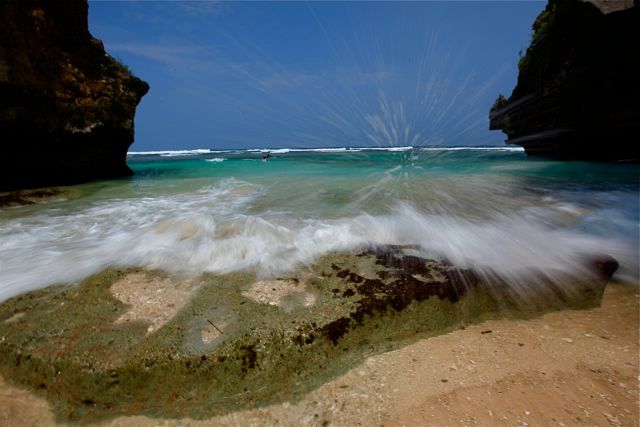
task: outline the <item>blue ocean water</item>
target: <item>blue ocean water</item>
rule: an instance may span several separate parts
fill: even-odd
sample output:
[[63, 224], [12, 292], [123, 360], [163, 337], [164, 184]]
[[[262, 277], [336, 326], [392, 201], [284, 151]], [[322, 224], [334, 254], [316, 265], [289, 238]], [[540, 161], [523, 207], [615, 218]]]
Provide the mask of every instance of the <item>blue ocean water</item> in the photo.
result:
[[446, 259], [458, 265], [499, 273], [516, 286], [531, 287], [531, 271], [542, 272], [550, 278], [580, 277], [585, 256], [611, 254], [622, 264], [617, 277], [637, 282], [639, 242], [639, 165], [566, 162], [528, 158], [519, 148], [427, 148], [393, 147], [360, 149], [203, 150], [131, 153], [127, 161], [136, 174], [128, 179], [90, 183], [71, 187], [66, 199], [0, 210], [0, 299], [48, 285], [78, 281], [109, 266], [136, 266], [193, 274], [205, 272], [221, 273], [249, 269], [261, 276], [274, 276], [298, 269], [331, 252], [349, 251], [380, 244], [411, 245], [424, 256]]

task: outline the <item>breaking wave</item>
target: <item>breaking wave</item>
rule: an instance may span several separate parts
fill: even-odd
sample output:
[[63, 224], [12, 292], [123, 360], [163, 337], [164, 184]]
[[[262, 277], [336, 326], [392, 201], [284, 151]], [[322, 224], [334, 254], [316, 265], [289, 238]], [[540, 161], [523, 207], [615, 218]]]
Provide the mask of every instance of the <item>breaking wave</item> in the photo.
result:
[[339, 153], [371, 151], [398, 152], [410, 151], [414, 150], [427, 151], [489, 151], [522, 152], [525, 150], [521, 147], [506, 147], [502, 146], [496, 147], [440, 147], [410, 146], [388, 146], [384, 147], [341, 147], [307, 148], [269, 148], [226, 150], [199, 149], [187, 150], [149, 151], [131, 151], [127, 153], [130, 156], [155, 156], [166, 157], [195, 156], [213, 154], [263, 153], [280, 154], [309, 152], [310, 153]]
[[199, 149], [195, 149], [191, 150], [177, 150], [155, 151], [131, 151], [126, 154], [133, 156], [157, 155], [163, 157], [186, 156], [191, 156], [207, 154], [215, 153], [219, 153], [230, 152], [230, 150], [221, 150]]
[[[585, 256], [606, 253], [618, 258], [631, 271], [638, 268], [633, 260], [636, 250], [604, 233], [597, 235], [583, 233], [574, 227], [560, 227], [551, 219], [560, 214], [573, 216], [572, 222], [585, 213], [577, 207], [562, 205], [529, 207], [530, 212], [523, 218], [522, 212], [498, 213], [489, 219], [467, 218], [436, 210], [425, 211], [406, 201], [395, 201], [385, 215], [361, 213], [334, 218], [308, 218], [266, 209], [256, 212], [257, 207], [270, 190], [265, 187], [234, 179], [225, 179], [216, 185], [193, 192], [133, 199], [111, 199], [74, 211], [50, 210], [40, 214], [5, 220], [0, 231], [0, 300], [55, 283], [67, 283], [80, 280], [109, 266], [135, 266], [193, 274], [205, 272], [221, 273], [249, 269], [261, 276], [275, 276], [311, 263], [318, 257], [331, 252], [356, 250], [374, 245], [413, 245], [422, 255], [448, 260], [457, 266], [495, 272], [509, 278], [514, 285], [531, 286], [531, 271], [542, 272], [547, 275], [579, 277], [586, 273], [582, 262]], [[597, 216], [609, 214], [594, 211], [581, 221], [597, 221]]]

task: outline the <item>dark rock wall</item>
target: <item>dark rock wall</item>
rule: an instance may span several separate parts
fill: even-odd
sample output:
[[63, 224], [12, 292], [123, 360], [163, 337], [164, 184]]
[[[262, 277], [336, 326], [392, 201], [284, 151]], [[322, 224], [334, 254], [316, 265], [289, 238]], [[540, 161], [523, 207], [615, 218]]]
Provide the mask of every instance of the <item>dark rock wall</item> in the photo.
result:
[[126, 164], [126, 151], [133, 141], [135, 108], [149, 88], [145, 82], [133, 76], [128, 69], [106, 54], [101, 41], [92, 37], [88, 29], [88, 5], [86, 0], [22, 0], [0, 2], [0, 190], [69, 184], [97, 179], [131, 175], [131, 171]]
[[619, 7], [611, 9], [597, 1], [593, 3], [576, 0], [549, 0], [548, 5], [533, 24], [532, 43], [520, 60], [518, 81], [509, 100], [499, 97], [490, 114], [490, 130], [502, 130], [508, 136], [507, 143], [523, 146], [528, 154], [570, 159], [583, 159], [613, 161], [618, 160], [638, 160], [640, 139], [640, 6], [637, 1], [618, 0]]

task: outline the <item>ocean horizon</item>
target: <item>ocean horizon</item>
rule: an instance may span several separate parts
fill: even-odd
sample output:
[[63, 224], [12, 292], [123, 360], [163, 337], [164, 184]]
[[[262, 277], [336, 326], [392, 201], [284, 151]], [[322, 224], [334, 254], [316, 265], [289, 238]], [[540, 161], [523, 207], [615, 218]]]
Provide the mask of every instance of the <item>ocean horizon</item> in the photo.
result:
[[249, 148], [228, 148], [216, 149], [202, 148], [167, 150], [128, 151], [127, 156], [159, 155], [168, 157], [185, 155], [183, 156], [201, 155], [221, 153], [248, 152], [247, 153], [257, 152], [261, 153], [284, 154], [291, 152], [321, 152], [329, 153], [338, 152], [379, 151], [386, 151], [393, 152], [417, 150], [432, 151], [453, 151], [468, 150], [505, 151], [524, 152], [524, 148], [517, 146], [514, 147], [502, 146], [400, 146], [378, 147], [354, 146], [352, 147], [301, 147]]

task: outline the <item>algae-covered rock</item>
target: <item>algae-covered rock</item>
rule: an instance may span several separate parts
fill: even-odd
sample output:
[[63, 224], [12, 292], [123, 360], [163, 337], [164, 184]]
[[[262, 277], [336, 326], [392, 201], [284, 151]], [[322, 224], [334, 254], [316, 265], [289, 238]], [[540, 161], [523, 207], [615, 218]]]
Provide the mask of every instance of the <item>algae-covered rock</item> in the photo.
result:
[[0, 192], [0, 208], [7, 207], [25, 205], [31, 205], [41, 201], [45, 201], [68, 197], [73, 191], [69, 188], [46, 188], [27, 190], [23, 190], [8, 192]]
[[449, 264], [416, 256], [410, 248], [387, 247], [356, 254], [332, 254], [290, 276], [263, 280], [248, 272], [218, 276], [206, 274], [195, 279], [139, 270], [106, 270], [75, 286], [49, 288], [15, 297], [0, 306], [0, 373], [9, 380], [37, 391], [50, 401], [59, 420], [87, 422], [122, 414], [142, 414], [155, 417], [190, 417], [196, 419], [285, 400], [293, 400], [361, 362], [368, 355], [392, 349], [417, 338], [445, 333], [465, 324], [499, 316], [529, 316], [557, 307], [587, 308], [599, 303], [613, 261], [603, 260], [593, 266], [605, 275], [564, 289], [556, 288], [524, 303], [506, 283]]

